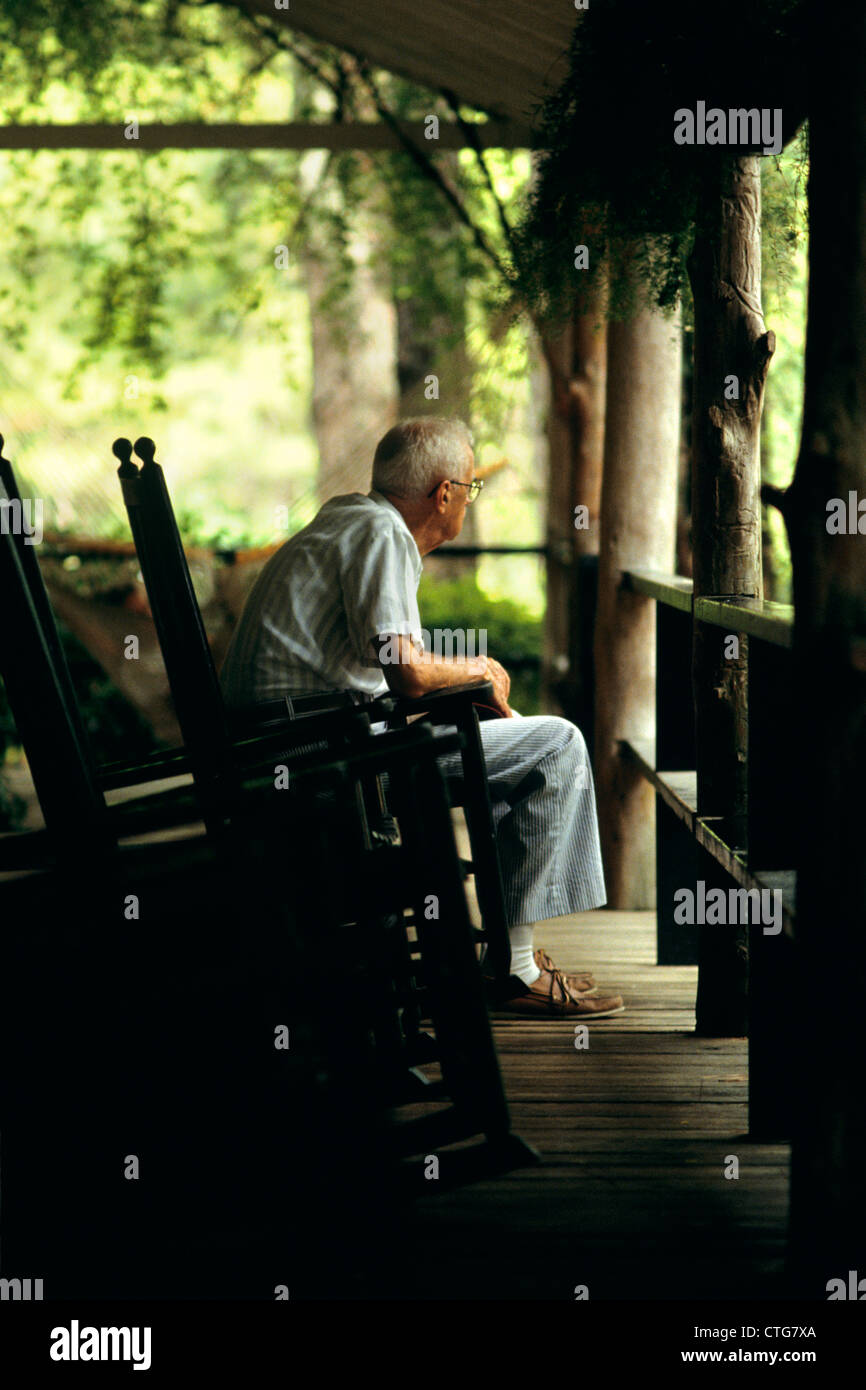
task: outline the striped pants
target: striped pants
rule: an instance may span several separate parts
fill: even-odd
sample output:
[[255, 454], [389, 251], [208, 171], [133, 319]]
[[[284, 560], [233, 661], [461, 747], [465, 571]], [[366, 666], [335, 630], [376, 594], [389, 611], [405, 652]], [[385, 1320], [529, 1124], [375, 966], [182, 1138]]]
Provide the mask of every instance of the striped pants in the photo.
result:
[[[485, 720], [480, 726], [487, 767], [509, 928], [599, 907], [607, 902], [598, 832], [593, 778], [587, 749], [581, 732], [567, 720], [553, 715]], [[459, 783], [461, 770], [459, 753], [444, 755], [438, 762], [445, 777]], [[452, 727], [442, 727], [441, 733], [454, 732]]]
[[[517, 716], [483, 721], [480, 726], [487, 768], [509, 929], [605, 905], [606, 897], [591, 766], [583, 736], [575, 725], [557, 716]], [[459, 785], [463, 776], [459, 752], [442, 756], [438, 763], [446, 779]], [[454, 726], [435, 726], [434, 737], [456, 733]], [[309, 744], [309, 751], [324, 747], [321, 741]], [[378, 724], [373, 731], [381, 731], [387, 726]]]

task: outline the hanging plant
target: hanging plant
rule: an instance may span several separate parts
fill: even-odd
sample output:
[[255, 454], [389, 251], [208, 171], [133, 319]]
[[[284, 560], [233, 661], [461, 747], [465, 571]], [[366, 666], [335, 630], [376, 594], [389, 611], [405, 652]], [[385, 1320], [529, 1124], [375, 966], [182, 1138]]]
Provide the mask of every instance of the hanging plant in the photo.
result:
[[[693, 0], [668, 0], [649, 6], [636, 6], [629, 0], [607, 0], [579, 15], [570, 50], [568, 78], [542, 107], [540, 126], [543, 150], [537, 180], [516, 236], [516, 269], [523, 297], [540, 316], [555, 320], [591, 301], [603, 266], [610, 277], [610, 316], [627, 316], [633, 308], [636, 280], [662, 310], [677, 305], [687, 285], [687, 261], [700, 212], [704, 179], [717, 180], [719, 162], [732, 154], [764, 151], [759, 125], [727, 120], [732, 111], [779, 112], [780, 146], [792, 139], [803, 122], [804, 6], [801, 0], [738, 0], [725, 6], [719, 23]], [[794, 219], [794, 207], [775, 202], [764, 234], [784, 244]], [[759, 143], [719, 143], [744, 132]], [[709, 126], [707, 112], [723, 111], [726, 121]], [[684, 113], [694, 113], [691, 130]]]

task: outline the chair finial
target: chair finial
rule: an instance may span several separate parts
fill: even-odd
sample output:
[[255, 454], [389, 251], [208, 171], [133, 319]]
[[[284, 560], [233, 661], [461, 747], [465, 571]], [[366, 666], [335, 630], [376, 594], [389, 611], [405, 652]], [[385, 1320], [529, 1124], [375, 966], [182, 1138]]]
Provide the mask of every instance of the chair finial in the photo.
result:
[[143, 436], [137, 439], [134, 446], [135, 452], [142, 461], [144, 466], [153, 465], [156, 446], [152, 439]]
[[115, 440], [112, 445], [112, 452], [119, 461], [121, 466], [118, 471], [121, 476], [127, 476], [138, 472], [132, 461], [132, 443], [126, 438], [121, 437]]

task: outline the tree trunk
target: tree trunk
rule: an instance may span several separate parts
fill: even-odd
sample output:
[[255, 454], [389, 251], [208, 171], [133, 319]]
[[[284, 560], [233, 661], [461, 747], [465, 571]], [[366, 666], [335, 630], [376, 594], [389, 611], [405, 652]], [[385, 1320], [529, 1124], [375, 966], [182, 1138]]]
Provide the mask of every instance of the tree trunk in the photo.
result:
[[633, 320], [608, 325], [607, 374], [608, 381], [601, 514], [598, 605], [595, 640], [596, 700], [595, 757], [600, 829], [610, 907], [641, 908], [654, 906], [655, 858], [655, 804], [653, 788], [618, 754], [618, 740], [655, 740], [655, 603], [650, 599], [622, 589], [621, 572], [639, 567], [671, 571], [674, 558], [678, 454], [681, 405], [681, 333], [677, 322], [645, 308]]
[[[451, 315], [433, 314], [427, 323], [419, 322], [418, 310], [411, 299], [399, 299], [396, 306], [398, 341], [399, 418], [423, 415], [457, 416], [469, 422], [473, 368], [465, 338], [465, 319], [462, 315], [457, 323]], [[478, 557], [458, 557], [434, 553], [424, 566], [437, 580], [457, 579], [475, 573]], [[455, 546], [479, 545], [478, 510], [472, 506], [467, 508], [460, 536], [454, 542]]]
[[328, 303], [333, 283], [333, 269], [328, 249], [319, 244], [304, 255], [304, 268], [310, 303], [314, 377], [313, 384], [312, 416], [319, 450], [318, 496], [320, 503], [335, 495], [369, 491], [372, 460], [376, 443], [397, 418], [396, 347], [396, 316], [388, 289], [379, 283], [368, 262], [368, 247], [358, 238], [353, 245], [355, 268], [345, 302]]
[[[594, 576], [584, 558], [599, 555], [607, 349], [606, 329], [600, 302], [596, 313], [574, 314], [562, 333], [545, 341], [544, 350], [549, 370], [551, 403], [547, 429], [549, 468], [547, 531], [547, 595], [544, 642], [543, 679], [547, 703], [556, 702], [565, 716], [578, 724], [591, 746], [593, 734], [593, 674], [591, 635], [594, 618]], [[587, 509], [576, 516], [576, 507]]]
[[803, 434], [796, 472], [783, 504], [792, 550], [795, 613], [793, 698], [797, 701], [803, 738], [790, 754], [797, 759], [802, 795], [798, 816], [796, 949], [804, 1002], [820, 978], [837, 993], [813, 1025], [803, 1025], [802, 1046], [790, 1063], [798, 1069], [801, 1092], [793, 1159], [792, 1222], [794, 1266], [806, 1297], [825, 1299], [828, 1279], [866, 1276], [866, 1119], [863, 1100], [866, 1069], [866, 1038], [861, 1011], [866, 972], [866, 814], [866, 538], [856, 531], [828, 534], [828, 501], [866, 498], [866, 107], [866, 10], [824, 7], [816, 27], [810, 133], [810, 255]]
[[[762, 597], [759, 435], [764, 385], [775, 338], [765, 330], [761, 301], [760, 165], [757, 156], [721, 157], [707, 180], [695, 244], [689, 263], [695, 317], [692, 496], [693, 594]], [[695, 703], [699, 815], [723, 818], [730, 844], [745, 846], [748, 724], [747, 695], [747, 638], [741, 637], [738, 657], [725, 655], [726, 634], [721, 628], [695, 622], [693, 642], [693, 683]], [[702, 1034], [737, 1035], [745, 1032], [748, 954], [745, 928], [703, 927], [696, 1027]]]

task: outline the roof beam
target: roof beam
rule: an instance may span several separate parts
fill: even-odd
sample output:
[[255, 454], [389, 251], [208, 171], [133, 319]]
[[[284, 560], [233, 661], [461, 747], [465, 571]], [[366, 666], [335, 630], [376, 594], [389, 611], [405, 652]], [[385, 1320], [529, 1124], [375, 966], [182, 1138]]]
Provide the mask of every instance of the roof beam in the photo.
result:
[[[218, 149], [369, 150], [389, 150], [402, 148], [396, 132], [379, 122], [202, 123], [186, 122], [169, 124], [127, 121], [123, 123], [61, 124], [0, 124], [0, 149], [90, 149], [113, 150]], [[483, 148], [521, 149], [533, 147], [534, 140], [529, 127], [503, 121], [490, 121], [477, 124], [478, 139]], [[405, 134], [430, 150], [468, 148], [465, 136], [458, 123], [439, 121], [438, 139], [427, 139], [423, 122], [399, 122]]]

